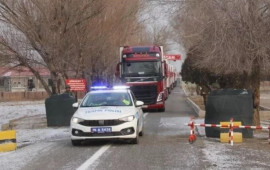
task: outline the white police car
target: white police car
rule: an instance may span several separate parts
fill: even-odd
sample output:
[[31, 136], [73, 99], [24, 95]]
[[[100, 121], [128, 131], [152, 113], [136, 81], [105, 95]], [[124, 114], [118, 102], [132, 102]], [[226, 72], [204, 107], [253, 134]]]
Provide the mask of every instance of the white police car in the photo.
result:
[[138, 136], [143, 136], [143, 112], [141, 107], [144, 103], [141, 101], [137, 101], [135, 97], [131, 91], [125, 86], [116, 86], [110, 89], [102, 86], [91, 87], [91, 92], [87, 93], [80, 105], [74, 102], [73, 107], [78, 107], [77, 111], [76, 111], [71, 119], [71, 140], [73, 145], [76, 146], [81, 144], [81, 141], [89, 139], [127, 139], [130, 143], [137, 144], [138, 142]]

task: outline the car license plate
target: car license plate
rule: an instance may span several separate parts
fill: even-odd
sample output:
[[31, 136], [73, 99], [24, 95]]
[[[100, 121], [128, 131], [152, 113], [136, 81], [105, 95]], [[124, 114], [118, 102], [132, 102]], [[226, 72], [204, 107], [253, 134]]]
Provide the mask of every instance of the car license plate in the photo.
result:
[[97, 128], [91, 128], [91, 133], [108, 133], [112, 131], [112, 128], [110, 127], [99, 127]]
[[147, 105], [143, 105], [142, 108], [147, 108], [148, 106]]

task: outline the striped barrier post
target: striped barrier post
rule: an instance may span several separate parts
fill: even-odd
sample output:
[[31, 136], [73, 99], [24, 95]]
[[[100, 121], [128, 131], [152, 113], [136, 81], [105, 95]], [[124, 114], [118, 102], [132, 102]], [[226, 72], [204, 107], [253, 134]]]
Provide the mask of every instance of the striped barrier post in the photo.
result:
[[189, 143], [192, 144], [196, 139], [196, 137], [194, 129], [195, 128], [194, 124], [193, 117], [190, 118], [190, 124], [189, 122], [190, 126], [190, 130]]
[[4, 152], [9, 151], [16, 150], [17, 146], [16, 141], [16, 131], [14, 130], [10, 130], [6, 131], [0, 131], [0, 152]]
[[227, 126], [227, 124], [196, 124], [193, 119], [192, 117], [191, 120], [188, 124], [186, 124], [184, 125], [190, 126], [190, 132], [189, 141], [191, 144], [195, 141], [196, 137], [194, 130], [195, 126], [206, 127], [210, 127], [225, 128], [229, 128], [229, 142], [233, 147], [233, 140], [234, 134], [233, 129], [237, 128], [244, 129], [258, 129], [256, 130], [268, 129], [269, 131], [268, 143], [270, 144], [270, 126], [259, 126], [241, 125], [234, 125], [233, 120], [233, 118], [231, 118], [230, 122]]
[[233, 134], [234, 136], [233, 131], [233, 127], [234, 129], [233, 124], [233, 118], [230, 119], [229, 132], [229, 142], [231, 145], [232, 147], [233, 145]]

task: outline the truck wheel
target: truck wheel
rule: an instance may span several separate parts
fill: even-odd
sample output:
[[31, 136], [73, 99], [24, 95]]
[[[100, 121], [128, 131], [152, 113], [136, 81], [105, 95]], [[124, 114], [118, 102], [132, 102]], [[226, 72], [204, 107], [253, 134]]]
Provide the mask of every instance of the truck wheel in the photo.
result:
[[160, 112], [164, 112], [165, 111], [165, 107], [157, 110]]

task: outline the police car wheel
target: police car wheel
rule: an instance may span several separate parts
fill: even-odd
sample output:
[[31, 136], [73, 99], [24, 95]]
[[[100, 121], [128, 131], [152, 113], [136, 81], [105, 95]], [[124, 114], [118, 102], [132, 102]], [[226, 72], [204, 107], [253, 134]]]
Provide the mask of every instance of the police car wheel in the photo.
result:
[[143, 126], [141, 132], [139, 132], [139, 136], [143, 136], [144, 132], [143, 131]]
[[139, 142], [139, 138], [137, 134], [136, 138], [132, 139], [131, 138], [130, 144], [138, 144]]
[[144, 136], [142, 135], [144, 134], [142, 130], [139, 134], [139, 136]]
[[82, 141], [83, 140], [71, 140], [73, 146], [80, 146]]
[[131, 139], [130, 144], [138, 144], [139, 142], [139, 137], [138, 133], [139, 135], [138, 130], [138, 125], [137, 128], [137, 133], [135, 138], [133, 139]]

